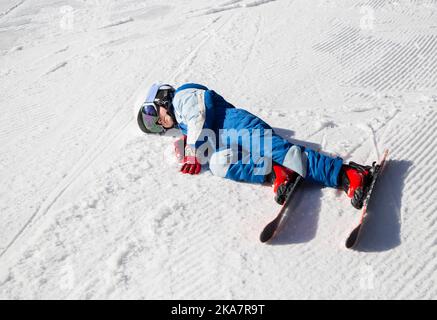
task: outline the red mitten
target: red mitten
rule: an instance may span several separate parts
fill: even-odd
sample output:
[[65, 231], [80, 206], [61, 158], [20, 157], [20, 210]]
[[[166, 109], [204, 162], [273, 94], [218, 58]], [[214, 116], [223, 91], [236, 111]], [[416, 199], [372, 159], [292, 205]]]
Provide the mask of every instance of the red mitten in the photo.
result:
[[183, 164], [181, 170], [182, 173], [187, 174], [199, 174], [201, 170], [201, 165], [198, 160], [195, 156], [185, 156], [183, 160]]

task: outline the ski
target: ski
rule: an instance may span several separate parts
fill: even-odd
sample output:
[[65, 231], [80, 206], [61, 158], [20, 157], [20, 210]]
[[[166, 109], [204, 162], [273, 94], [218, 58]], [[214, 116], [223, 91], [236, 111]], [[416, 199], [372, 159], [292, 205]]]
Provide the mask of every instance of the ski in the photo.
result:
[[373, 170], [372, 179], [363, 205], [360, 221], [357, 227], [352, 231], [347, 239], [345, 244], [347, 249], [352, 249], [356, 246], [359, 241], [362, 231], [363, 227], [367, 221], [368, 213], [367, 209], [371, 198], [371, 196], [377, 181], [385, 166], [386, 161], [389, 150], [387, 148], [384, 152], [379, 164], [374, 165], [372, 169]]
[[283, 226], [284, 226], [288, 216], [288, 211], [287, 209], [294, 193], [295, 193], [296, 187], [302, 182], [302, 177], [298, 176], [293, 184], [287, 192], [286, 198], [277, 217], [272, 221], [265, 227], [260, 235], [260, 241], [263, 243], [267, 242], [273, 239], [280, 231]]

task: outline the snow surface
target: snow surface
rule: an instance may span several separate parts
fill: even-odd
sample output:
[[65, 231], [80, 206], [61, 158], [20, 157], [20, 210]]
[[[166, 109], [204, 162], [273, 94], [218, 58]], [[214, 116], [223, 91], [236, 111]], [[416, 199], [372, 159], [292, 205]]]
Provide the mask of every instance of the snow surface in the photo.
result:
[[[228, 299], [360, 298], [369, 299], [437, 298], [436, 254], [437, 234], [436, 197], [437, 99], [437, 1], [390, 1], [376, 0], [318, 1], [194, 0], [162, 1], [56, 0], [0, 0], [0, 8], [0, 256], [0, 298], [61, 299], [161, 298]], [[188, 81], [202, 83], [216, 90], [234, 104], [262, 117], [291, 141], [303, 143], [360, 163], [370, 163], [381, 155], [384, 147], [391, 150], [389, 163], [370, 209], [371, 219], [357, 252], [344, 249], [345, 239], [360, 217], [341, 192], [307, 184], [299, 193], [289, 222], [273, 246], [259, 243], [259, 232], [278, 212], [271, 187], [238, 183], [212, 176], [208, 170], [197, 176], [180, 175], [172, 151], [173, 136], [145, 136], [138, 130], [134, 116], [140, 100], [155, 79], [178, 85]]]

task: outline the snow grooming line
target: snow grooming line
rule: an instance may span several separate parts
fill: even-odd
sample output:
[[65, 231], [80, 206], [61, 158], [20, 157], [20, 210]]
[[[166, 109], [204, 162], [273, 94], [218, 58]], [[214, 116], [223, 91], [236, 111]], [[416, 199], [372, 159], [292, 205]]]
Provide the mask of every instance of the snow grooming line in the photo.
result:
[[282, 207], [276, 218], [272, 221], [265, 227], [260, 235], [260, 242], [265, 243], [274, 239], [281, 230], [287, 220], [288, 216], [288, 210], [287, 209], [290, 202], [293, 197], [292, 196], [295, 192], [296, 187], [302, 182], [302, 178], [299, 174], [293, 185], [287, 193], [286, 199], [282, 206]]
[[367, 220], [368, 215], [367, 210], [370, 199], [375, 186], [377, 181], [385, 166], [387, 157], [389, 150], [386, 148], [379, 163], [375, 167], [375, 171], [373, 175], [373, 179], [370, 185], [369, 190], [365, 198], [361, 216], [360, 221], [357, 227], [352, 231], [347, 239], [345, 244], [346, 248], [350, 249], [354, 249], [359, 241], [362, 231], [363, 227]]

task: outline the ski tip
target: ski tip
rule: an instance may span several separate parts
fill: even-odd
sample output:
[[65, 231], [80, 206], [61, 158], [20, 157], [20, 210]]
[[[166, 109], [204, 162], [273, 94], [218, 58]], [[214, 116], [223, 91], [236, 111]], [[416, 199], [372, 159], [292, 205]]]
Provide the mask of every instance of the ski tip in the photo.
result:
[[262, 243], [266, 243], [267, 242], [273, 238], [277, 230], [278, 226], [278, 219], [275, 219], [266, 226], [260, 235], [260, 240]]
[[266, 228], [267, 229], [264, 229], [260, 236], [260, 240], [262, 243], [266, 243], [267, 242], [272, 238], [273, 234], [271, 231]]
[[280, 230], [283, 225], [284, 221], [286, 221], [286, 209], [288, 204], [295, 189], [301, 182], [303, 178], [299, 175], [296, 179], [290, 190], [278, 216], [266, 226], [260, 235], [260, 240], [263, 244], [271, 240], [278, 234]]
[[351, 249], [354, 248], [354, 247], [357, 242], [358, 237], [359, 233], [360, 230], [362, 225], [361, 224], [355, 228], [350, 235], [346, 241], [345, 245], [347, 249]]
[[267, 243], [269, 241], [270, 237], [266, 237], [260, 236], [260, 242], [263, 243]]

